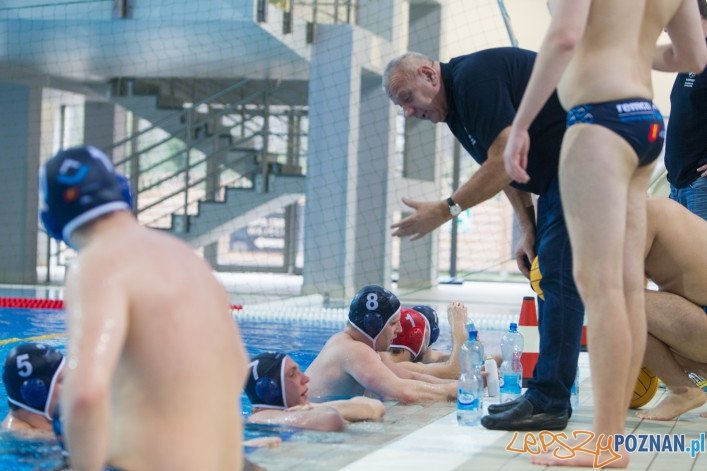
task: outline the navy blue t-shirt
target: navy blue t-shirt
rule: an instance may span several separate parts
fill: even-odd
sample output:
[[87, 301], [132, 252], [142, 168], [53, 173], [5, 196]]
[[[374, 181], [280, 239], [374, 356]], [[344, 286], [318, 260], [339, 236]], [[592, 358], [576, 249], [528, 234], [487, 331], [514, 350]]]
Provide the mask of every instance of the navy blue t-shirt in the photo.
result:
[[668, 171], [668, 180], [675, 188], [683, 188], [690, 184], [700, 176], [696, 169], [702, 164], [707, 163], [707, 68], [701, 74], [688, 73], [682, 73], [677, 76], [670, 95], [671, 109], [666, 136], [665, 165]]
[[[486, 161], [488, 149], [502, 130], [511, 125], [529, 80], [536, 54], [524, 49], [505, 47], [489, 49], [454, 58], [447, 63], [441, 63], [441, 72], [448, 103], [447, 125], [455, 136], [474, 159], [481, 164]], [[510, 185], [523, 191], [539, 194], [544, 193], [553, 179], [557, 176], [561, 144], [566, 125], [566, 113], [560, 105], [557, 94], [553, 93], [528, 130], [532, 144], [529, 151], [527, 171], [531, 179], [526, 185], [514, 182]]]

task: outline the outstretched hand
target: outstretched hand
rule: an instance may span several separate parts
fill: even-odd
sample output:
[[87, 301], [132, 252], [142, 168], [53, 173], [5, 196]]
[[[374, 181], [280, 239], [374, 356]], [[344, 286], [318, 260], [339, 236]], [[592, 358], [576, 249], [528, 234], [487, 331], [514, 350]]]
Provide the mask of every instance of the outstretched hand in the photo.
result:
[[512, 127], [507, 141], [503, 156], [505, 170], [511, 178], [513, 180], [520, 183], [526, 183], [531, 179], [526, 171], [528, 159], [528, 155], [530, 144], [530, 138], [527, 130], [520, 131]]
[[393, 236], [401, 237], [411, 235], [410, 240], [414, 241], [421, 238], [430, 232], [434, 230], [451, 218], [448, 207], [445, 202], [441, 201], [428, 202], [418, 201], [406, 198], [402, 198], [402, 202], [409, 207], [415, 210], [414, 213], [391, 226]]

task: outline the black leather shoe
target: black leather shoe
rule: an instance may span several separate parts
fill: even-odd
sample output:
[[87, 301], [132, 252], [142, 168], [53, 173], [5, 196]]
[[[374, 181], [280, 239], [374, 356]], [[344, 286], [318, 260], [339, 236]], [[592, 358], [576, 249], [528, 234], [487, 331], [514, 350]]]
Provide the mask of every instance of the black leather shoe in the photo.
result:
[[523, 395], [511, 401], [495, 404], [490, 404], [488, 407], [488, 414], [495, 414], [509, 410], [517, 406], [522, 402], [526, 400]]
[[485, 428], [493, 430], [520, 431], [561, 430], [565, 429], [569, 419], [566, 411], [550, 413], [535, 411], [533, 405], [528, 400], [524, 399], [514, 407], [504, 411], [482, 417], [481, 423]]

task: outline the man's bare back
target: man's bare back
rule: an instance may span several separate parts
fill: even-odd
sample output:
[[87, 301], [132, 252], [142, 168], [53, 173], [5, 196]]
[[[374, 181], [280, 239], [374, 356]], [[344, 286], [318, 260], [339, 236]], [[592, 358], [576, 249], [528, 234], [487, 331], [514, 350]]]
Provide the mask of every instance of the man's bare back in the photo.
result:
[[309, 390], [309, 396], [313, 401], [318, 402], [333, 397], [362, 395], [365, 391], [364, 387], [346, 371], [346, 365], [353, 358], [363, 363], [376, 362], [380, 363], [380, 359], [374, 350], [361, 342], [353, 340], [351, 336], [344, 332], [339, 332], [331, 337], [304, 373], [310, 377]]
[[[112, 410], [111, 437], [122, 437], [111, 441], [107, 462], [122, 469], [236, 469], [242, 458], [239, 443], [241, 421], [236, 403], [244, 379], [246, 360], [237, 328], [229, 312], [228, 297], [204, 261], [196, 256], [188, 245], [169, 236], [131, 224], [127, 230], [109, 220], [101, 220], [101, 235], [79, 255], [78, 262], [70, 273], [67, 285], [67, 303], [71, 317], [75, 317], [72, 307], [98, 305], [90, 315], [102, 315], [104, 326], [94, 334], [110, 337], [115, 335], [110, 326], [125, 323], [125, 344], [116, 364], [111, 391]], [[133, 218], [127, 213], [114, 213], [107, 218]], [[120, 309], [109, 309], [108, 304], [116, 304]], [[70, 319], [71, 327], [79, 323]]]
[[207, 265], [188, 245], [169, 235], [140, 226], [131, 213], [132, 199], [127, 178], [116, 172], [107, 156], [95, 147], [83, 146], [63, 150], [44, 164], [39, 172], [42, 195], [41, 220], [50, 236], [63, 241], [79, 252], [66, 274], [65, 302], [69, 337], [61, 399], [62, 436], [72, 469], [101, 469], [105, 466], [135, 470], [207, 470], [240, 469], [242, 465], [240, 408], [238, 398], [245, 379], [246, 357], [237, 327], [231, 316], [227, 296]]
[[666, 198], [655, 198], [648, 201], [648, 218], [645, 271], [647, 276], [657, 284], [661, 291], [666, 291], [683, 297], [700, 306], [707, 306], [707, 290], [704, 285], [707, 278], [707, 221], [695, 216], [682, 206]]

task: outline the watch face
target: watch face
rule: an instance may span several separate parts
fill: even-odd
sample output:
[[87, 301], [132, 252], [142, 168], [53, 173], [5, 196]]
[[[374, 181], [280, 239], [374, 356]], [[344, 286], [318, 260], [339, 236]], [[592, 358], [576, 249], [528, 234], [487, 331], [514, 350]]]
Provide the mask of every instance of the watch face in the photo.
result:
[[457, 216], [462, 212], [461, 208], [458, 204], [454, 204], [456, 205], [450, 206], [450, 212], [452, 216]]

